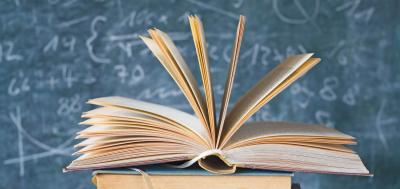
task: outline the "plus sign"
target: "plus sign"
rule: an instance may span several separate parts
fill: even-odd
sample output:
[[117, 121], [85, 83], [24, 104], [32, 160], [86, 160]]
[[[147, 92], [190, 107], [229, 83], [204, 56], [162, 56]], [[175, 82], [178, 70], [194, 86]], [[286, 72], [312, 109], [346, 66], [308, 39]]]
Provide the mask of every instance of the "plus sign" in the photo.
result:
[[48, 83], [49, 84], [51, 89], [54, 89], [56, 84], [59, 82], [57, 78], [56, 80], [53, 76], [50, 76], [50, 80], [49, 78]]

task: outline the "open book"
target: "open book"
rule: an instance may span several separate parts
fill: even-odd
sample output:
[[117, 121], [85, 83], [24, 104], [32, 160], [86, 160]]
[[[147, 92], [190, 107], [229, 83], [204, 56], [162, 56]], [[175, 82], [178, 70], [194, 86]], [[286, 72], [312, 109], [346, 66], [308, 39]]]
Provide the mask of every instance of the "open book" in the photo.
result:
[[320, 58], [314, 58], [312, 54], [302, 54], [289, 57], [272, 70], [243, 96], [236, 103], [228, 113], [228, 108], [245, 25], [245, 18], [240, 16], [232, 51], [232, 55], [228, 70], [224, 93], [218, 115], [215, 107], [209, 60], [207, 54], [205, 36], [202, 23], [197, 16], [190, 16], [189, 21], [201, 73], [201, 77], [204, 89], [204, 96], [201, 92], [198, 83], [173, 42], [167, 34], [157, 29], [149, 29], [150, 37], [140, 37], [169, 73], [181, 90], [195, 112], [195, 116], [176, 109], [152, 103], [117, 96], [92, 99], [88, 103], [100, 106], [99, 108], [83, 113], [83, 118], [87, 118], [82, 124], [91, 126], [79, 132], [77, 138], [85, 138], [75, 146], [81, 148], [74, 154], [81, 155], [64, 170], [79, 170], [112, 168], [181, 161], [186, 163], [171, 166], [185, 168], [197, 162], [203, 168], [211, 172], [221, 174], [234, 173], [237, 167], [259, 169], [361, 175], [369, 175], [359, 156], [350, 149], [343, 145], [356, 144], [354, 138], [333, 129], [318, 125], [313, 125], [285, 122], [246, 122], [252, 115], [275, 96], [319, 62]]

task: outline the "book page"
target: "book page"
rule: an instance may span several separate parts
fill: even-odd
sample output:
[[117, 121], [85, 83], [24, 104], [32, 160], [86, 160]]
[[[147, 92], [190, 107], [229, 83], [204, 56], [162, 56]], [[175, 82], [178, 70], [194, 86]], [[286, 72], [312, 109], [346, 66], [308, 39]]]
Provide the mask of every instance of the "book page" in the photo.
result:
[[99, 137], [104, 135], [111, 136], [135, 136], [135, 135], [139, 137], [144, 136], [150, 136], [162, 134], [161, 138], [163, 138], [164, 134], [174, 136], [185, 142], [190, 141], [193, 143], [201, 144], [206, 147], [207, 145], [198, 140], [198, 138], [187, 132], [173, 128], [169, 128], [164, 125], [162, 126], [158, 125], [136, 124], [117, 124], [111, 125], [99, 124], [95, 124], [83, 130], [78, 133], [76, 138], [95, 137]]
[[139, 136], [100, 136], [96, 137], [91, 137], [84, 140], [73, 146], [76, 148], [78, 147], [95, 146], [102, 146], [119, 145], [131, 143], [136, 143], [138, 144], [150, 142], [174, 143], [176, 143], [181, 144], [185, 146], [190, 146], [192, 150], [196, 150], [199, 154], [204, 151], [208, 149], [203, 145], [200, 145], [197, 143], [193, 141], [189, 142], [187, 141], [183, 141], [176, 138], [165, 137], [143, 136], [137, 137]]
[[151, 103], [132, 99], [123, 97], [114, 96], [112, 97], [105, 97], [93, 99], [88, 101], [88, 103], [103, 106], [119, 107], [145, 114], [169, 122], [173, 122], [189, 129], [193, 131], [197, 134], [207, 143], [211, 146], [210, 140], [208, 132], [201, 123], [198, 118], [194, 116], [189, 114], [169, 107]]
[[[285, 171], [321, 173], [370, 176], [371, 175], [362, 162], [359, 156], [351, 151], [331, 150], [333, 146], [328, 144], [326, 148], [285, 144], [261, 144], [259, 145], [254, 145], [235, 148], [225, 151], [224, 154], [227, 160], [232, 163], [235, 164], [239, 167], [257, 169], [278, 170]], [[324, 144], [320, 144], [322, 147]]]
[[207, 117], [206, 108], [203, 97], [200, 92], [198, 85], [192, 73], [175, 45], [170, 37], [165, 33], [157, 29], [153, 30], [150, 30], [150, 33], [153, 38], [158, 44], [160, 48], [164, 53], [165, 57], [169, 58], [171, 64], [178, 72], [183, 79], [190, 90], [191, 95], [193, 96], [196, 103], [198, 107], [196, 107], [201, 115], [199, 118], [203, 120], [206, 126], [208, 126], [208, 121]]
[[239, 54], [244, 31], [245, 21], [245, 17], [241, 15], [239, 21], [237, 28], [236, 36], [234, 44], [232, 51], [232, 54], [228, 72], [225, 84], [224, 93], [221, 104], [221, 106], [218, 123], [218, 133], [217, 146], [219, 146], [223, 129], [225, 122], [228, 107], [231, 93], [233, 85], [234, 78], [236, 70], [236, 66], [239, 58]]
[[[137, 149], [127, 152], [122, 152], [115, 154], [112, 156], [107, 156], [102, 159], [88, 160], [84, 158], [95, 158], [97, 155], [88, 156], [87, 154], [81, 155], [82, 159], [77, 159], [71, 162], [72, 163], [63, 170], [67, 172], [69, 171], [84, 170], [103, 169], [125, 167], [129, 167], [143, 165], [162, 163], [166, 163], [187, 160], [191, 159], [198, 154], [189, 154], [182, 151], [181, 153], [173, 152], [163, 151], [163, 149], [159, 149], [158, 152], [154, 151], [150, 151], [146, 154], [139, 154], [141, 157], [137, 157]], [[98, 156], [102, 154], [98, 154]]]
[[90, 118], [80, 124], [93, 125], [89, 127], [79, 132], [78, 131], [78, 136], [82, 133], [86, 133], [87, 131], [102, 132], [105, 130], [109, 131], [113, 129], [110, 128], [119, 128], [128, 129], [131, 131], [135, 131], [135, 129], [150, 130], [160, 132], [171, 131], [174, 133], [178, 134], [183, 138], [188, 138], [185, 140], [192, 141], [203, 144], [205, 140], [199, 140], [199, 136], [196, 132], [189, 128], [176, 123], [176, 121], [172, 121], [167, 119], [158, 119], [159, 116], [146, 115], [137, 111], [133, 111], [128, 109], [116, 107], [106, 107], [101, 107], [84, 113], [82, 117], [85, 118]]
[[276, 67], [261, 80], [251, 89], [243, 96], [239, 100], [232, 109], [227, 116], [226, 122], [224, 126], [224, 130], [222, 132], [222, 144], [225, 144], [234, 133], [248, 118], [275, 96], [280, 92], [310, 69], [317, 63], [321, 60], [317, 58], [311, 58], [312, 54], [302, 54], [300, 55], [295, 55], [287, 58], [284, 62], [280, 64]]
[[151, 124], [171, 124], [175, 123], [173, 122], [164, 121], [153, 116], [153, 117], [148, 115], [130, 111], [125, 109], [114, 108], [110, 107], [100, 107], [95, 109], [87, 111], [88, 112], [83, 112], [81, 117], [84, 118], [102, 118], [106, 117], [107, 118], [115, 118], [119, 120], [126, 118], [126, 121], [136, 121], [145, 122]]
[[[129, 142], [130, 143], [138, 143], [149, 142], [166, 142], [179, 143], [183, 145], [188, 146], [200, 152], [200, 153], [205, 151], [209, 149], [209, 147], [205, 142], [199, 141], [198, 137], [194, 136], [185, 135], [185, 132], [177, 132], [169, 130], [164, 130], [162, 131], [154, 129], [149, 129], [145, 126], [140, 128], [141, 127], [113, 127], [101, 125], [101, 126], [95, 125], [91, 127], [101, 127], [101, 131], [91, 131], [87, 130], [79, 134], [78, 138], [88, 138], [73, 146], [76, 147], [80, 147], [92, 145], [103, 145], [101, 146], [112, 144]], [[121, 132], [121, 129], [117, 132], [112, 132], [114, 131], [112, 128], [123, 128], [128, 131]]]
[[254, 122], [245, 124], [240, 128], [235, 133], [230, 139], [227, 143], [226, 148], [232, 148], [239, 145], [245, 145], [247, 141], [247, 143], [262, 143], [263, 139], [270, 141], [297, 141], [308, 142], [304, 139], [316, 140], [313, 139], [326, 139], [331, 142], [334, 140], [342, 141], [348, 144], [354, 140], [354, 137], [351, 136], [338, 131], [332, 128], [330, 128], [320, 125], [313, 125], [300, 123], [265, 121], [260, 122]]
[[195, 113], [199, 118], [203, 125], [208, 131], [208, 135], [210, 135], [209, 129], [208, 116], [206, 110], [206, 106], [203, 98], [200, 93], [197, 83], [187, 65], [180, 54], [178, 50], [168, 35], [159, 30], [153, 29], [148, 31], [153, 39], [148, 38], [141, 36], [141, 38], [148, 47], [166, 69], [175, 81], [182, 91]]
[[215, 143], [216, 138], [215, 119], [214, 96], [210, 70], [209, 63], [206, 46], [206, 41], [203, 26], [201, 20], [196, 16], [189, 16], [189, 21], [191, 29], [199, 65], [205, 94], [206, 105], [208, 114], [209, 122], [209, 127], [213, 143]]

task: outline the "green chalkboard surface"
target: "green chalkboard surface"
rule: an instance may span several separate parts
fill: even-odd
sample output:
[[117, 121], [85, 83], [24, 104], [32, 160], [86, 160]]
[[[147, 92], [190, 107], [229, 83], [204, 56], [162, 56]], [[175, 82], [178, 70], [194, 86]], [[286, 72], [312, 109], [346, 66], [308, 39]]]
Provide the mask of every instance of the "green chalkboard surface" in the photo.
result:
[[62, 173], [62, 168], [72, 160], [74, 133], [83, 127], [78, 125], [81, 112], [93, 108], [84, 103], [89, 99], [102, 96], [117, 95], [168, 105], [188, 112], [192, 111], [176, 84], [138, 38], [150, 28], [156, 27], [170, 34], [199, 81], [200, 76], [187, 18], [188, 14], [196, 14], [201, 17], [205, 27], [217, 103], [221, 100], [226, 73], [239, 14], [248, 17], [234, 85], [233, 103], [270, 70], [288, 55], [306, 52], [314, 52], [323, 59], [321, 63], [255, 114], [251, 120], [284, 120], [324, 124], [354, 136], [358, 139], [358, 144], [352, 148], [357, 151], [375, 177], [361, 177], [296, 173], [293, 179], [307, 189], [354, 188], [400, 188], [399, 172], [400, 168], [400, 134], [400, 2], [395, 0], [382, 1], [344, 0], [325, 1], [317, 0], [252, 0], [216, 1], [182, 0], [139, 1], [119, 0], [110, 1], [102, 0], [81, 1], [73, 0], [47, 0], [39, 1], [17, 0], [0, 0], [0, 161], [0, 188], [84, 189], [95, 188], [90, 182], [91, 172]]

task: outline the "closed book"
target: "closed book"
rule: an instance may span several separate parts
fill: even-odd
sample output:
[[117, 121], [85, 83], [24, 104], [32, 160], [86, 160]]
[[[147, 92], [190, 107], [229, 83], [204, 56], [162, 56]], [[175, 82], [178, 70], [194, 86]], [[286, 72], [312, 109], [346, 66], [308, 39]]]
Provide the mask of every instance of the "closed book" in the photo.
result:
[[294, 174], [290, 172], [255, 170], [247, 170], [239, 169], [235, 174], [225, 175], [216, 175], [201, 169], [196, 168], [182, 169], [169, 168], [165, 167], [148, 166], [144, 168], [140, 168], [143, 172], [141, 173], [137, 171], [129, 169], [98, 170], [93, 172], [93, 182], [97, 187], [99, 189], [177, 189], [184, 189], [188, 188], [193, 189], [205, 189], [209, 188], [218, 189], [286, 189], [291, 189], [291, 178]]

